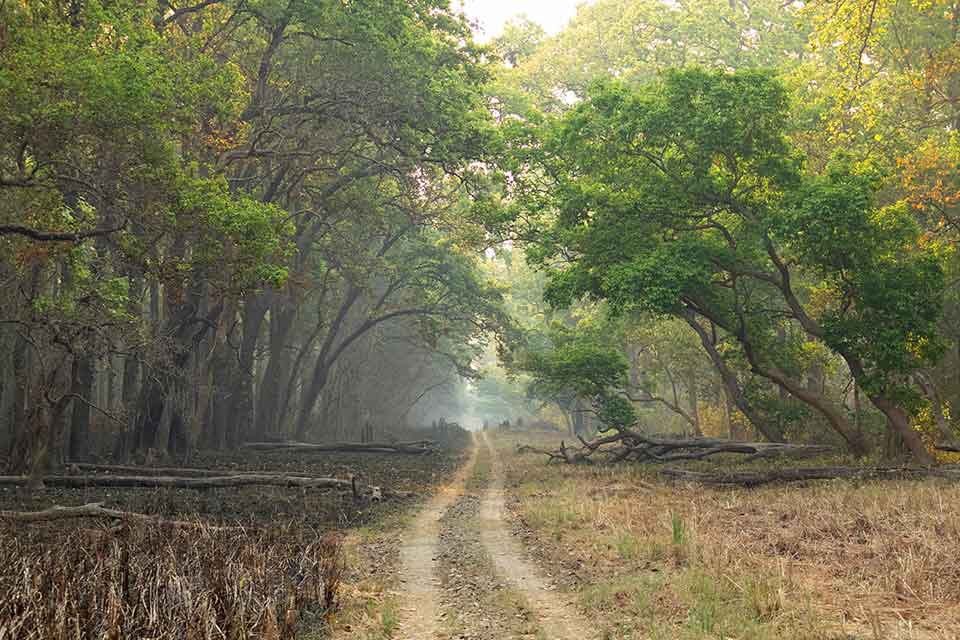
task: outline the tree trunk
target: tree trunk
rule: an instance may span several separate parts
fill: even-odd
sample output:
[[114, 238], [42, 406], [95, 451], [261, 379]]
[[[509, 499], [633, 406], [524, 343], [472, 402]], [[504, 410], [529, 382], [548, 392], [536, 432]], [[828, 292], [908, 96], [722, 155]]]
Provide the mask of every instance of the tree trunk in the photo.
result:
[[303, 438], [312, 425], [313, 410], [317, 399], [322, 391], [325, 387], [329, 377], [329, 372], [330, 364], [323, 368], [318, 367], [313, 377], [302, 395], [301, 402], [301, 406], [297, 421], [295, 432], [295, 436], [298, 440]]
[[689, 413], [691, 418], [695, 437], [703, 437], [700, 421], [697, 388], [697, 381], [695, 372], [691, 369], [687, 374], [686, 384], [690, 411]]
[[841, 409], [833, 404], [830, 400], [820, 394], [810, 390], [800, 382], [789, 377], [782, 371], [775, 367], [761, 367], [754, 364], [754, 370], [757, 374], [767, 378], [782, 386], [796, 398], [816, 409], [823, 415], [834, 430], [844, 439], [853, 454], [859, 456], [866, 456], [870, 451], [871, 447], [856, 425], [852, 424]]
[[237, 363], [231, 366], [233, 372], [231, 390], [232, 397], [230, 416], [227, 420], [227, 428], [224, 435], [226, 446], [233, 448], [242, 441], [254, 439], [255, 425], [254, 403], [255, 393], [255, 359], [256, 349], [268, 308], [267, 298], [261, 294], [247, 299], [243, 305], [241, 313], [241, 332], [242, 336]]
[[269, 322], [270, 338], [269, 342], [270, 354], [259, 390], [256, 411], [256, 415], [250, 439], [262, 439], [268, 434], [276, 434], [280, 432], [279, 409], [282, 391], [289, 376], [292, 359], [288, 346], [296, 315], [296, 307], [278, 294], [273, 294]]
[[[74, 402], [72, 416], [70, 424], [68, 455], [71, 460], [85, 461], [89, 455], [90, 420], [91, 412], [89, 404], [85, 402]], [[94, 362], [90, 357], [79, 358], [77, 370], [78, 382], [78, 394], [83, 398], [89, 399], [92, 395], [95, 372]]]
[[684, 313], [683, 318], [699, 336], [701, 343], [719, 374], [726, 391], [732, 401], [754, 427], [757, 433], [774, 443], [781, 440], [770, 427], [768, 423], [750, 403], [744, 393], [735, 374], [729, 367], [717, 349], [712, 337], [695, 317], [692, 313]]
[[935, 459], [922, 441], [919, 434], [912, 426], [909, 415], [902, 409], [881, 395], [870, 395], [871, 402], [887, 417], [891, 431], [897, 434], [912, 454], [915, 462], [924, 465], [931, 465], [935, 463]]
[[928, 377], [925, 373], [919, 373], [915, 376], [930, 403], [931, 409], [936, 427], [940, 433], [940, 437], [947, 443], [953, 443], [957, 440], [957, 436], [949, 423], [945, 414], [941, 396], [933, 380]]
[[[186, 434], [187, 425], [182, 406], [174, 406], [171, 395], [177, 391], [179, 382], [177, 378], [188, 366], [204, 338], [211, 329], [216, 331], [224, 309], [223, 302], [214, 305], [204, 317], [197, 317], [195, 311], [199, 308], [202, 294], [198, 293], [186, 304], [180, 306], [182, 310], [178, 316], [171, 318], [165, 334], [173, 337], [175, 353], [169, 371], [150, 376], [142, 388], [137, 404], [130, 440], [132, 452], [157, 446], [167, 450], [173, 437], [173, 449], [179, 448], [181, 441], [189, 444], [189, 438]], [[172, 427], [172, 431], [167, 431], [167, 427]]]

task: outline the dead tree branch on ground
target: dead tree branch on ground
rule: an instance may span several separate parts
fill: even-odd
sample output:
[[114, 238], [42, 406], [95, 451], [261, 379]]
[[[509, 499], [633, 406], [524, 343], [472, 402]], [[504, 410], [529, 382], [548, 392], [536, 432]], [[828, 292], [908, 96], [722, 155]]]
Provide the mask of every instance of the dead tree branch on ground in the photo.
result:
[[98, 518], [127, 521], [131, 521], [144, 524], [178, 527], [201, 527], [208, 530], [219, 531], [238, 530], [242, 527], [222, 526], [212, 526], [200, 521], [189, 521], [169, 520], [150, 515], [107, 508], [104, 507], [102, 502], [84, 504], [80, 506], [63, 506], [57, 505], [45, 510], [28, 512], [6, 511], [0, 511], [0, 520], [6, 520], [21, 523], [38, 523], [66, 519], [89, 518]]
[[810, 468], [791, 468], [752, 472], [710, 473], [689, 471], [678, 469], [661, 469], [658, 474], [671, 479], [709, 485], [728, 485], [746, 487], [753, 487], [774, 482], [796, 482], [832, 479], [899, 479], [918, 479], [934, 477], [956, 480], [960, 479], [960, 468], [952, 467], [927, 468], [921, 467], [812, 467]]
[[272, 451], [283, 451], [318, 452], [387, 453], [414, 454], [427, 454], [436, 452], [436, 443], [430, 440], [421, 440], [408, 442], [337, 443], [331, 444], [316, 444], [300, 442], [252, 442], [244, 444], [243, 447], [251, 450]]
[[775, 442], [744, 442], [715, 438], [704, 438], [682, 439], [649, 436], [626, 428], [621, 428], [612, 434], [588, 441], [579, 436], [582, 447], [571, 451], [562, 444], [559, 450], [551, 451], [525, 446], [518, 448], [518, 452], [532, 451], [546, 455], [552, 460], [559, 460], [569, 463], [587, 462], [595, 453], [601, 452], [609, 455], [608, 462], [617, 462], [629, 459], [659, 463], [686, 460], [698, 460], [721, 454], [737, 454], [745, 456], [744, 461], [781, 456], [795, 458], [813, 457], [835, 451], [832, 447], [819, 445], [790, 444]]

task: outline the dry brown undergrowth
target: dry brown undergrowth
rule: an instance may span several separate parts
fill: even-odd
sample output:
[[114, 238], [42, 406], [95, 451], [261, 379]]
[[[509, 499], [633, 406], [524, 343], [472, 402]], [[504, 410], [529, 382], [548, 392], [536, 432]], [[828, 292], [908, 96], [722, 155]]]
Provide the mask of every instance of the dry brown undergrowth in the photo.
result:
[[960, 486], [940, 481], [827, 482], [743, 490], [666, 484], [648, 477], [637, 467], [546, 465], [541, 457], [513, 454], [513, 439], [500, 438], [510, 475], [514, 514], [530, 534], [530, 543], [545, 560], [552, 554], [557, 571], [576, 572], [584, 581], [578, 585], [582, 603], [618, 630], [611, 637], [675, 637], [790, 638], [953, 639], [960, 635]]
[[343, 566], [339, 540], [333, 535], [320, 536], [308, 530], [216, 531], [200, 526], [193, 528], [151, 527], [137, 526], [120, 530], [61, 528], [0, 529], [0, 640], [86, 640], [149, 638], [153, 640], [242, 640], [249, 639], [284, 640], [299, 637], [307, 622], [314, 627], [322, 623], [324, 616], [334, 609]]

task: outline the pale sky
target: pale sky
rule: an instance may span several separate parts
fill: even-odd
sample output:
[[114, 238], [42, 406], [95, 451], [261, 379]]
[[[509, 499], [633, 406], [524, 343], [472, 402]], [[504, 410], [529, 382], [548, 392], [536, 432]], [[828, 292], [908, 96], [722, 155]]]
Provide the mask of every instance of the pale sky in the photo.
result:
[[462, 4], [464, 12], [469, 18], [479, 21], [481, 29], [476, 39], [484, 42], [500, 34], [505, 23], [511, 18], [519, 14], [525, 14], [532, 20], [542, 25], [548, 34], [557, 34], [575, 14], [578, 5], [583, 4], [586, 0], [453, 0], [452, 4], [455, 8]]

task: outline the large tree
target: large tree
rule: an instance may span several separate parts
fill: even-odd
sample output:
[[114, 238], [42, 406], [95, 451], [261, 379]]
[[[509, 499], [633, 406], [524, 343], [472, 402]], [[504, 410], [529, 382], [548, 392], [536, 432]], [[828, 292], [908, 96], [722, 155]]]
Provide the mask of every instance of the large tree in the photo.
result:
[[909, 375], [936, 360], [940, 353], [936, 323], [940, 316], [943, 275], [938, 259], [918, 246], [919, 232], [905, 206], [879, 206], [875, 195], [877, 182], [869, 167], [839, 161], [822, 174], [805, 171], [802, 158], [786, 139], [787, 95], [781, 84], [765, 73], [670, 72], [638, 89], [617, 81], [595, 85], [587, 99], [560, 118], [547, 118], [536, 126], [517, 125], [513, 174], [524, 177], [511, 189], [521, 222], [538, 224], [541, 238], [530, 254], [550, 269], [547, 297], [557, 304], [569, 304], [584, 295], [609, 301], [616, 307], [673, 315], [692, 324], [707, 320], [737, 339], [753, 370], [819, 410], [856, 453], [865, 453], [869, 445], [840, 408], [804, 385], [790, 372], [790, 352], [777, 340], [779, 323], [791, 323], [844, 359], [856, 379], [920, 463], [932, 460], [908, 418], [917, 398]]

